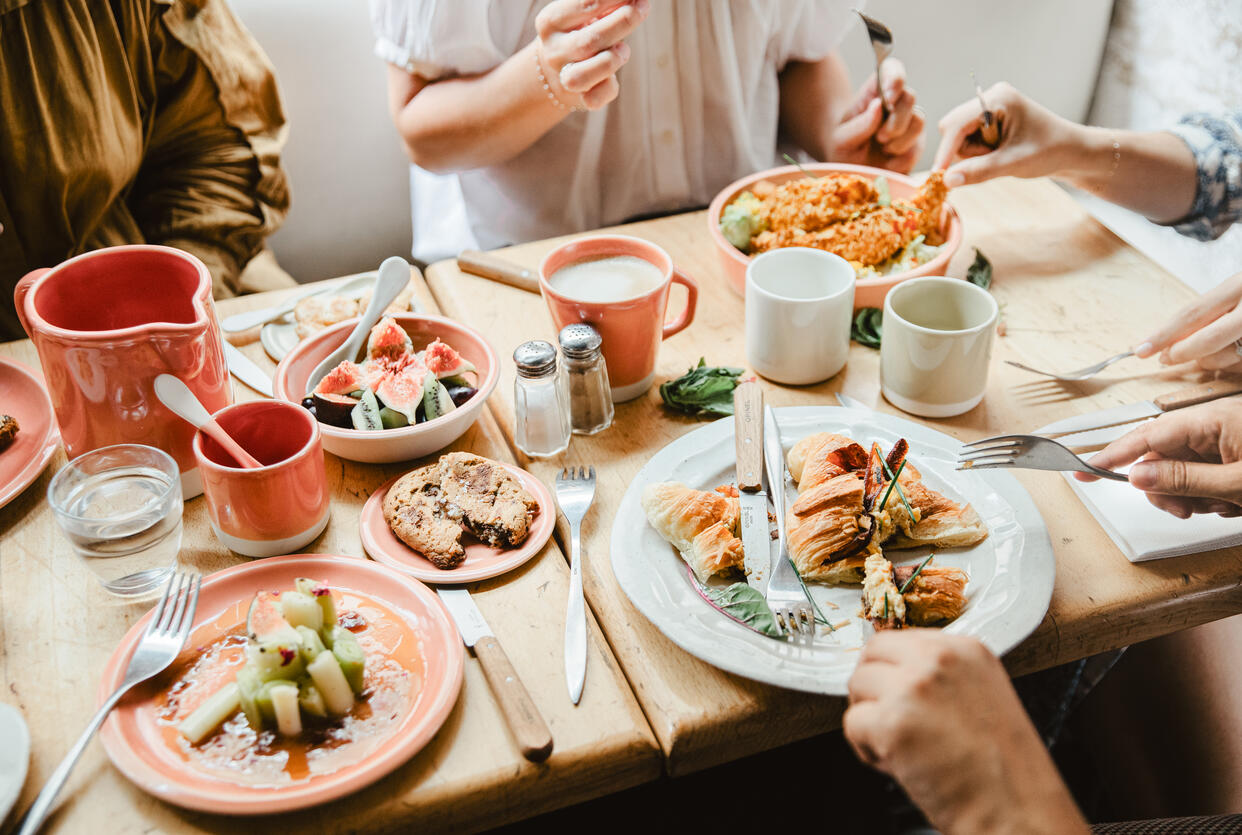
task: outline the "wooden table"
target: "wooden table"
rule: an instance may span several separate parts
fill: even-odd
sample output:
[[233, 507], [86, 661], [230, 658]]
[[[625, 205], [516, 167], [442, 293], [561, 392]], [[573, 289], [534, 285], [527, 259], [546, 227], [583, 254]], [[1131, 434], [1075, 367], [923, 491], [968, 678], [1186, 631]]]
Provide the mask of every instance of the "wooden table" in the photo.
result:
[[[535, 766], [519, 755], [476, 660], [468, 654], [462, 694], [442, 730], [423, 751], [387, 778], [348, 798], [308, 811], [266, 819], [245, 820], [187, 812], [165, 804], [140, 791], [111, 766], [98, 741], [89, 746], [61, 796], [61, 806], [44, 831], [69, 833], [234, 832], [275, 825], [283, 832], [473, 831], [520, 819], [655, 779], [662, 771], [658, 748], [633, 693], [593, 619], [589, 628], [589, 682], [578, 708], [569, 702], [562, 669], [563, 615], [568, 586], [566, 561], [553, 540], [536, 558], [509, 574], [471, 587], [480, 608], [500, 639], [554, 735], [555, 750], [549, 762]], [[104, 664], [124, 633], [152, 604], [123, 603], [107, 594], [60, 535], [44, 498], [51, 476], [66, 460], [60, 451], [40, 479], [0, 512], [0, 700], [21, 708], [32, 735], [31, 769], [17, 809], [26, 808], [94, 711], [96, 689]], [[412, 465], [365, 466], [327, 455], [327, 473], [332, 492], [332, 519], [325, 533], [305, 551], [362, 556], [357, 520], [364, 502], [379, 485]], [[245, 561], [215, 541], [201, 496], [185, 504], [182, 563], [207, 573]], [[509, 461], [505, 440], [487, 412], [453, 447]], [[279, 293], [221, 302], [221, 316], [274, 303]], [[27, 341], [0, 345], [0, 354], [39, 367], [33, 346]], [[275, 369], [256, 343], [243, 349], [263, 366]], [[258, 397], [249, 388], [234, 382], [237, 399]], [[420, 279], [416, 284], [425, 305], [435, 308]]]
[[[977, 246], [992, 260], [1007, 335], [997, 341], [985, 402], [964, 416], [928, 423], [963, 440], [1028, 429], [1070, 414], [1142, 399], [1202, 380], [1186, 370], [1162, 372], [1152, 362], [1128, 361], [1093, 381], [1063, 385], [1013, 369], [1001, 361], [1014, 358], [1038, 367], [1075, 368], [1122, 350], [1193, 297], [1194, 293], [1089, 217], [1072, 199], [1050, 182], [1004, 180], [956, 191], [951, 198], [965, 223], [966, 241], [948, 272], [962, 276]], [[844, 701], [781, 690], [727, 674], [689, 656], [669, 641], [629, 603], [612, 574], [608, 553], [613, 511], [637, 470], [661, 447], [702, 423], [664, 411], [654, 387], [646, 396], [618, 407], [613, 428], [594, 437], [575, 437], [567, 453], [547, 461], [518, 460], [546, 481], [564, 465], [594, 464], [598, 474], [596, 504], [584, 527], [586, 596], [638, 698], [674, 774], [692, 771], [823, 732], [838, 723]], [[1048, 524], [1058, 564], [1051, 610], [1035, 633], [1006, 658], [1013, 674], [1033, 671], [1185, 628], [1242, 611], [1242, 548], [1135, 565], [1127, 562], [1057, 473], [1016, 472]], [[701, 285], [695, 324], [663, 345], [656, 381], [678, 376], [704, 356], [711, 365], [744, 365], [743, 302], [727, 285], [706, 230], [704, 213], [699, 212], [623, 226], [624, 231], [660, 243]], [[506, 358], [523, 339], [556, 339], [551, 320], [540, 297], [458, 272], [452, 261], [432, 265], [426, 277], [442, 310], [482, 331]], [[833, 391], [844, 391], [882, 411], [895, 412], [878, 394], [878, 352], [854, 344], [846, 370], [821, 386], [794, 388], [763, 382], [766, 401], [775, 406], [834, 404]], [[512, 361], [489, 403], [512, 446]], [[560, 239], [512, 247], [497, 254], [532, 269]], [[682, 290], [674, 290], [670, 310], [680, 310]], [[588, 670], [587, 689], [595, 682], [595, 668]]]

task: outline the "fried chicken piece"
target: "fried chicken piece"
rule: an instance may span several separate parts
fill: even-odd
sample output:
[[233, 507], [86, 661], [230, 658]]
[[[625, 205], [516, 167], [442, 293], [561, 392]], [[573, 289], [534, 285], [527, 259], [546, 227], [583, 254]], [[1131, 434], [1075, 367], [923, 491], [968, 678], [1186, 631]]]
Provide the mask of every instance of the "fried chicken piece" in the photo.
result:
[[879, 197], [871, 179], [857, 175], [840, 174], [816, 178], [793, 179], [777, 187], [763, 199], [760, 215], [769, 230], [800, 230], [813, 231], [846, 220], [873, 207]]
[[19, 425], [17, 420], [13, 416], [0, 414], [0, 450], [5, 449], [13, 443], [19, 430]]
[[943, 243], [942, 224], [944, 206], [947, 198], [948, 188], [943, 181], [943, 173], [939, 171], [932, 171], [910, 202], [918, 210], [918, 231], [925, 236], [926, 242], [931, 245], [939, 245]]

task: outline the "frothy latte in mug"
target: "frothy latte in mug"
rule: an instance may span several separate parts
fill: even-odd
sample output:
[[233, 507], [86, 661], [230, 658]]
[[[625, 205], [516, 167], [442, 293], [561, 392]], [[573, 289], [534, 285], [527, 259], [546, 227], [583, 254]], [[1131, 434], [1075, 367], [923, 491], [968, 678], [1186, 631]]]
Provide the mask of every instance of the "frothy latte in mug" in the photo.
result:
[[609, 255], [585, 259], [568, 264], [555, 271], [546, 281], [559, 294], [582, 302], [603, 303], [626, 300], [641, 296], [656, 288], [664, 279], [663, 273], [657, 266], [642, 258], [631, 255]]

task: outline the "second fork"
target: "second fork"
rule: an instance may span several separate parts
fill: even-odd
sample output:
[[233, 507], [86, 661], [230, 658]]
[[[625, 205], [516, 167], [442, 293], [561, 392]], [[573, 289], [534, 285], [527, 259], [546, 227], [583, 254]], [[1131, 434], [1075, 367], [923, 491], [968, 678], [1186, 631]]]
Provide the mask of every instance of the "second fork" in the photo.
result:
[[582, 561], [580, 535], [581, 523], [594, 500], [596, 471], [592, 468], [565, 468], [555, 481], [556, 501], [570, 528], [570, 585], [566, 611], [565, 652], [565, 668], [567, 685], [572, 702], [576, 705], [580, 700], [584, 684], [587, 652], [585, 606], [582, 584]]

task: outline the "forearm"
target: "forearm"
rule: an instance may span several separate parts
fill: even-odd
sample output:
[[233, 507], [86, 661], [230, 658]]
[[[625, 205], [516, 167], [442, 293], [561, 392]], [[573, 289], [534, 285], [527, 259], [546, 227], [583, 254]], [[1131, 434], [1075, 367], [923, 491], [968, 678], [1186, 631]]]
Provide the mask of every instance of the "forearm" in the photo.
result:
[[1067, 154], [1067, 161], [1056, 176], [1075, 186], [1116, 204], [1140, 213], [1157, 223], [1169, 223], [1184, 217], [1190, 212], [1196, 195], [1197, 175], [1194, 156], [1184, 142], [1172, 133], [1113, 130], [1105, 128], [1075, 126], [1073, 154]]
[[530, 147], [570, 112], [553, 102], [539, 80], [534, 41], [501, 64], [483, 75], [448, 79], [420, 85], [401, 69], [390, 67], [390, 87], [396, 99], [392, 102], [394, 121], [412, 162], [429, 171], [442, 172], [475, 168], [506, 162]]
[[782, 134], [817, 160], [826, 161], [831, 160], [833, 127], [839, 124], [851, 98], [848, 70], [835, 53], [817, 62], [792, 62], [783, 69], [779, 77], [780, 95], [780, 129]]

